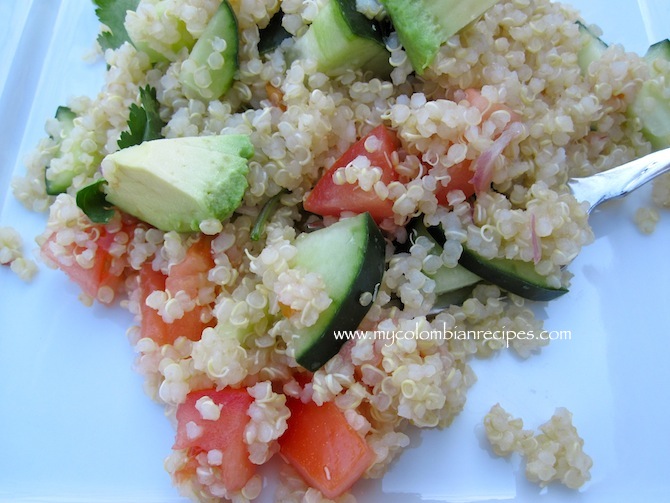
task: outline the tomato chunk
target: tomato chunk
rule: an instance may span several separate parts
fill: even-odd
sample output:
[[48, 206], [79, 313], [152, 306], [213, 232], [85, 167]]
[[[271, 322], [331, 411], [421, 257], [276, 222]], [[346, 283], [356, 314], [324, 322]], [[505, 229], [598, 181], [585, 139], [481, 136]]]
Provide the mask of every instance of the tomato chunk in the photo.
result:
[[190, 296], [194, 298], [198, 296], [198, 292], [200, 288], [207, 285], [208, 280], [207, 278], [209, 270], [213, 268], [215, 264], [211, 252], [211, 238], [206, 236], [200, 238], [190, 246], [184, 259], [171, 267], [166, 282], [166, 287], [170, 292], [175, 293], [180, 290], [184, 291]]
[[[180, 404], [176, 412], [177, 430], [174, 449], [188, 449], [190, 457], [195, 457], [200, 453], [215, 450], [221, 451], [223, 461], [219, 467], [221, 471], [221, 481], [228, 491], [237, 491], [243, 488], [255, 472], [255, 466], [249, 459], [248, 447], [244, 440], [244, 430], [250, 419], [246, 412], [254, 399], [244, 389], [225, 388], [221, 390], [210, 389], [195, 391], [188, 394], [184, 403]], [[217, 419], [202, 413], [197, 407], [198, 400], [208, 397], [220, 410]]]
[[173, 344], [178, 337], [183, 336], [191, 340], [199, 340], [203, 331], [206, 327], [214, 325], [215, 320], [203, 321], [203, 317], [209, 307], [205, 305], [197, 305], [191, 310], [184, 313], [183, 317], [174, 320], [170, 323], [165, 322], [160, 314], [154, 309], [146, 304], [147, 297], [156, 290], [167, 291], [174, 296], [178, 291], [182, 290], [192, 298], [197, 299], [200, 288], [208, 285], [207, 273], [214, 265], [214, 261], [211, 255], [211, 238], [202, 238], [191, 245], [184, 260], [172, 267], [167, 276], [160, 271], [154, 271], [150, 263], [145, 263], [140, 272], [140, 305], [141, 321], [140, 328], [141, 336], [150, 338], [160, 345], [167, 344]]
[[326, 171], [304, 201], [304, 208], [308, 211], [323, 216], [338, 216], [343, 212], [363, 213], [368, 211], [376, 222], [393, 216], [393, 201], [386, 199], [381, 199], [374, 190], [367, 191], [362, 189], [358, 183], [349, 183], [337, 184], [334, 180], [334, 175], [339, 168], [344, 168], [359, 156], [365, 156], [370, 162], [371, 167], [378, 167], [382, 171], [380, 180], [386, 185], [399, 178], [391, 161], [393, 153], [398, 150], [400, 143], [394, 132], [383, 125], [375, 128], [366, 136], [356, 142]]
[[467, 199], [475, 193], [475, 188], [472, 179], [474, 174], [470, 169], [471, 161], [465, 161], [452, 166], [447, 169], [450, 179], [446, 186], [438, 182], [435, 195], [439, 204], [448, 206], [447, 197], [448, 192], [455, 190], [461, 190]]
[[86, 233], [90, 238], [87, 242], [71, 243], [65, 246], [58, 245], [58, 230], [50, 235], [41, 246], [40, 250], [43, 257], [53, 263], [81, 288], [85, 294], [106, 304], [111, 303], [123, 287], [126, 276], [127, 263], [122, 253], [112, 253], [117, 237], [122, 232], [126, 234], [120, 241], [125, 242], [132, 236], [136, 223], [124, 221], [120, 229], [110, 232], [107, 226], [100, 224], [92, 224], [77, 230]]
[[345, 492], [359, 479], [374, 460], [374, 454], [363, 438], [350, 426], [341, 410], [333, 403], [327, 402], [320, 406], [313, 402], [304, 403], [297, 399], [288, 399], [287, 404], [291, 412], [286, 432], [279, 439], [281, 456], [293, 466], [309, 485], [318, 489], [328, 498], [335, 498]]

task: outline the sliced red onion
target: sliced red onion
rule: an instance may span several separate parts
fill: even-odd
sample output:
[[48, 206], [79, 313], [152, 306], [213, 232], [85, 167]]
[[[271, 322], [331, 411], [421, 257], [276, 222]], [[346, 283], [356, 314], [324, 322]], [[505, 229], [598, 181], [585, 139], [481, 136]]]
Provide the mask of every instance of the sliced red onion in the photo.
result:
[[476, 194], [487, 192], [490, 188], [494, 174], [494, 164], [496, 159], [511, 142], [514, 139], [523, 133], [523, 125], [518, 122], [513, 122], [508, 125], [493, 143], [490, 148], [484, 151], [474, 162], [474, 175], [471, 181], [474, 185]]

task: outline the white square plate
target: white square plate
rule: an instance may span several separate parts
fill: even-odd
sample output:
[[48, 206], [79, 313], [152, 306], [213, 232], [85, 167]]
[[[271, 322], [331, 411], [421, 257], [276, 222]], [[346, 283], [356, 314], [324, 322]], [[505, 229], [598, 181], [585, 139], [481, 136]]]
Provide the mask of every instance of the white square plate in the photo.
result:
[[[465, 502], [501, 500], [527, 502], [579, 501], [585, 503], [623, 501], [670, 502], [670, 401], [668, 353], [670, 318], [670, 213], [666, 210], [654, 235], [642, 236], [633, 223], [634, 211], [649, 200], [648, 186], [623, 201], [609, 203], [591, 217], [597, 239], [570, 267], [575, 276], [569, 294], [547, 305], [539, 305], [548, 330], [570, 330], [571, 340], [555, 341], [538, 356], [522, 361], [505, 352], [472, 365], [479, 378], [469, 393], [465, 409], [448, 430], [412, 432], [412, 443], [381, 481], [362, 481], [356, 492], [360, 502]], [[61, 273], [42, 267], [32, 283], [24, 283], [6, 267], [0, 267], [0, 501], [7, 503], [46, 502], [183, 502], [161, 466], [173, 443], [173, 432], [162, 412], [142, 391], [142, 378], [131, 370], [134, 354], [124, 334], [133, 321], [128, 312], [96, 305], [88, 309], [77, 300], [78, 289]], [[44, 136], [43, 123], [70, 95], [97, 94], [104, 76], [104, 63], [86, 64], [82, 57], [91, 50], [98, 28], [92, 3], [86, 0], [0, 2], [0, 117], [4, 120], [0, 137], [0, 225], [11, 225], [21, 232], [29, 255], [35, 250], [34, 237], [44, 229], [45, 215], [28, 212], [12, 197], [9, 185], [12, 174], [22, 173], [22, 157]], [[533, 429], [548, 419], [559, 405], [569, 408], [594, 464], [591, 481], [578, 493], [553, 485], [544, 491], [525, 481], [519, 460], [493, 457], [482, 439], [482, 418], [497, 401]], [[670, 3], [666, 0], [574, 1], [587, 21], [601, 25], [607, 43], [622, 43], [627, 50], [643, 53], [649, 44], [670, 35]]]

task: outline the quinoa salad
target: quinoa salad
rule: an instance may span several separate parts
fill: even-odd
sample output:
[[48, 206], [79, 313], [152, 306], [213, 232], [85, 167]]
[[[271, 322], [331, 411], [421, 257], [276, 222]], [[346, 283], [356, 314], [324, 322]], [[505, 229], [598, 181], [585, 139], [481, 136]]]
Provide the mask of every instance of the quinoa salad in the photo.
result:
[[[95, 3], [102, 28], [91, 57], [105, 59], [105, 82], [97, 95], [70, 97], [46, 123], [44, 136], [25, 158], [25, 169], [11, 181], [12, 195], [30, 211], [46, 215], [35, 258], [17, 231], [22, 225], [0, 226], [0, 263], [28, 283], [43, 265], [62, 271], [77, 285], [84, 305], [122, 308], [134, 321], [125, 329], [146, 394], [162, 407], [175, 435], [163, 465], [177, 492], [193, 501], [351, 502], [365, 479], [381, 479], [410, 446], [416, 429], [446, 429], [458, 418], [477, 379], [475, 365], [511, 351], [520, 369], [549, 345], [549, 337], [516, 335], [548, 333], [541, 312], [546, 302], [572, 295], [573, 263], [583, 248], [595, 242], [587, 207], [568, 190], [568, 178], [596, 174], [670, 145], [670, 135], [645, 118], [670, 92], [670, 52], [654, 59], [605, 42], [602, 30], [569, 5], [545, 0], [472, 1], [472, 11], [438, 44], [430, 36], [415, 45], [404, 2], [324, 0], [133, 0]], [[477, 432], [493, 455], [522, 461], [520, 469], [531, 483], [588, 491], [594, 459], [563, 403], [541, 420], [524, 422], [502, 396], [491, 403]], [[670, 175], [656, 179], [647, 199], [626, 224], [652, 235], [670, 204]], [[268, 495], [268, 466], [279, 481]]]

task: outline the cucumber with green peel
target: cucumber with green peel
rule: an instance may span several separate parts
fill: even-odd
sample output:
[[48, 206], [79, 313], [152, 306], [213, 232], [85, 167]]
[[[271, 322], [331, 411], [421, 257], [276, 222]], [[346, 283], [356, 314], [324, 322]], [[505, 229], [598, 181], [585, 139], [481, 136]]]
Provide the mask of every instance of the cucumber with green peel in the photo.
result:
[[629, 109], [629, 115], [636, 117], [640, 121], [642, 128], [642, 133], [655, 149], [670, 147], [670, 40], [666, 39], [649, 47], [644, 57], [650, 68], [650, 78], [644, 82], [633, 103]]
[[499, 0], [380, 0], [390, 18], [414, 70], [420, 75], [434, 60], [441, 46], [450, 38], [481, 15]]
[[[432, 273], [424, 273], [435, 282], [435, 286], [434, 293], [439, 296], [451, 292], [455, 292], [473, 286], [483, 279], [461, 265], [457, 264], [456, 266], [452, 267], [444, 265]], [[430, 253], [434, 255], [441, 255], [443, 248], [430, 233], [421, 220], [417, 219], [412, 226], [412, 235], [416, 238], [422, 236], [430, 240], [434, 245]]]
[[[45, 171], [45, 179], [46, 193], [49, 195], [57, 195], [66, 191], [71, 184], [76, 173], [74, 169], [70, 169], [57, 171], [49, 165]], [[70, 133], [74, 126], [74, 120], [77, 116], [69, 107], [63, 106], [59, 106], [56, 111], [55, 116], [56, 120], [60, 123], [61, 129], [61, 135], [58, 142], [60, 151], [60, 141]]]
[[356, 0], [329, 0], [323, 6], [314, 20], [305, 33], [297, 39], [290, 53], [290, 59], [310, 59], [316, 62], [318, 71], [331, 76], [337, 76], [348, 70], [364, 69], [369, 70], [377, 77], [388, 78], [392, 68], [389, 62], [390, 54], [386, 48], [379, 25], [356, 10]]
[[71, 140], [64, 145], [64, 141], [71, 135], [75, 127], [76, 113], [66, 106], [59, 106], [54, 116], [60, 124], [60, 133], [58, 138], [52, 138], [56, 144], [56, 153], [45, 169], [44, 176], [46, 194], [54, 196], [65, 192], [72, 184], [75, 177], [85, 173], [90, 175], [97, 165], [98, 159], [94, 153], [88, 162], [81, 159], [83, 154], [80, 143]]
[[155, 19], [160, 21], [163, 29], [157, 29], [153, 24], [149, 30], [146, 22], [133, 11], [129, 11], [126, 16], [125, 26], [129, 36], [130, 40], [137, 50], [146, 54], [152, 63], [171, 62], [176, 60], [181, 50], [185, 48], [189, 50], [193, 47], [195, 40], [187, 28], [185, 23], [175, 12], [168, 10], [168, 2], [158, 2], [153, 5], [155, 12]]
[[582, 45], [577, 55], [578, 59], [578, 64], [581, 70], [582, 75], [586, 75], [588, 72], [588, 67], [592, 62], [600, 59], [603, 53], [609, 46], [585, 25], [578, 20], [577, 23], [582, 41]]
[[178, 78], [187, 97], [207, 101], [218, 99], [226, 93], [233, 85], [236, 73], [239, 68], [238, 54], [239, 48], [239, 39], [237, 18], [231, 6], [227, 0], [223, 0], [202, 34], [193, 47], [187, 59], [182, 63]]
[[[536, 271], [533, 263], [517, 259], [497, 258], [487, 258], [463, 245], [463, 251], [459, 260], [459, 264], [481, 278], [509, 292], [531, 300], [544, 301], [551, 300], [567, 293], [568, 289], [563, 287], [557, 288], [549, 284], [546, 277], [542, 276]], [[444, 243], [445, 239], [443, 231], [440, 227], [430, 227], [428, 231], [438, 243]]]
[[545, 277], [537, 273], [533, 263], [516, 259], [496, 258], [488, 259], [475, 252], [464, 247], [459, 263], [477, 275], [507, 291], [531, 300], [546, 301], [554, 299], [568, 292], [567, 288], [556, 288], [549, 285]]
[[379, 229], [369, 214], [365, 213], [338, 222], [320, 230], [299, 235], [295, 243], [297, 252], [292, 264], [306, 271], [320, 275], [325, 285], [326, 292], [332, 301], [329, 307], [322, 312], [314, 325], [298, 330], [293, 339], [296, 359], [299, 364], [311, 372], [317, 370], [336, 354], [347, 339], [336, 334], [356, 330], [371, 307], [371, 302], [367, 301], [364, 294], [374, 295], [381, 282], [385, 267], [385, 241]]

